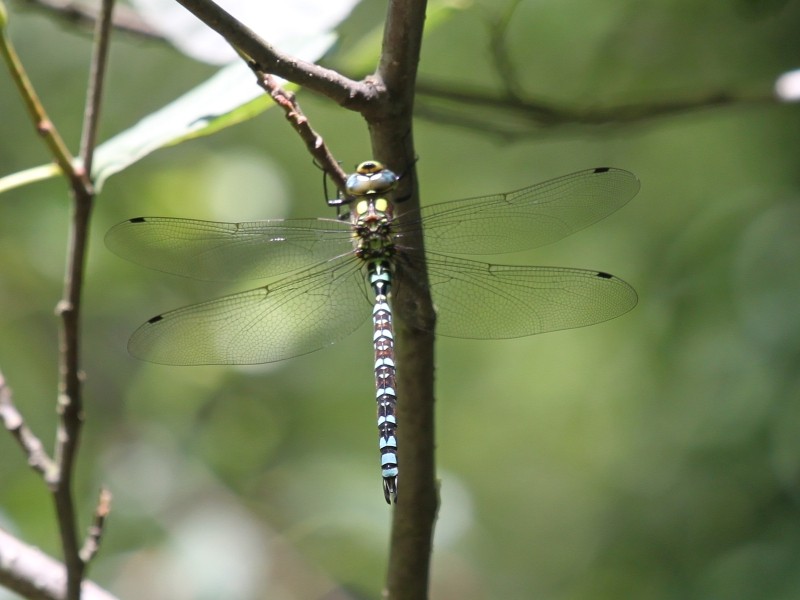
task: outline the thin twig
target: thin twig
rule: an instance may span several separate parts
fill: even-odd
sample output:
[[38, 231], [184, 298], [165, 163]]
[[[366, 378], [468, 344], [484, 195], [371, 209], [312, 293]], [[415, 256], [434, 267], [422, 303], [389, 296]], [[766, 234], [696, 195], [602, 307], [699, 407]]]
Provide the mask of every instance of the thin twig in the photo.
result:
[[87, 94], [84, 112], [83, 125], [79, 155], [87, 173], [91, 175], [94, 150], [96, 145], [97, 129], [99, 121], [101, 103], [108, 56], [114, 4], [113, 0], [101, 3], [101, 12], [95, 24], [95, 45], [87, 89]]
[[112, 494], [107, 488], [101, 488], [92, 523], [88, 529], [88, 533], [83, 546], [80, 551], [80, 555], [84, 563], [89, 563], [99, 550], [102, 539], [104, 533], [106, 520], [110, 513], [111, 508]]
[[512, 18], [522, 0], [511, 0], [500, 15], [490, 19], [489, 48], [497, 72], [508, 96], [518, 98], [522, 93], [522, 89], [519, 83], [514, 62], [509, 54], [506, 42], [508, 29], [512, 22]]
[[260, 70], [258, 66], [252, 65], [257, 77], [258, 84], [266, 91], [279, 107], [284, 110], [286, 118], [304, 142], [311, 155], [340, 191], [344, 191], [347, 175], [332, 154], [322, 138], [311, 126], [301, 109], [294, 94], [286, 90], [279, 85], [273, 76]]
[[11, 433], [25, 453], [30, 466], [46, 478], [56, 470], [56, 465], [46, 452], [41, 441], [26, 425], [22, 416], [14, 404], [12, 390], [7, 384], [2, 373], [0, 373], [0, 418], [3, 422], [6, 429]]
[[503, 95], [480, 89], [423, 81], [418, 84], [417, 89], [419, 96], [417, 116], [433, 121], [445, 123], [500, 136], [505, 139], [519, 139], [542, 133], [549, 129], [575, 126], [586, 127], [636, 124], [695, 111], [734, 105], [738, 106], [770, 104], [777, 103], [771, 94], [745, 95], [722, 91], [708, 93], [692, 98], [610, 105], [606, 107], [593, 107], [571, 108], [549, 102], [507, 94]]
[[356, 82], [334, 71], [280, 52], [258, 36], [254, 32], [210, 0], [176, 0], [212, 29], [221, 35], [232, 47], [258, 65], [263, 71], [283, 78], [330, 98], [342, 106], [356, 110], [373, 103], [379, 91], [370, 82]]
[[27, 75], [8, 35], [7, 27], [4, 22], [0, 28], [0, 52], [9, 69], [12, 80], [15, 84], [23, 100], [36, 129], [47, 145], [55, 161], [69, 180], [72, 188], [82, 188], [90, 185], [88, 177], [82, 167], [75, 164], [73, 157], [55, 126], [49, 118], [34, 88]]

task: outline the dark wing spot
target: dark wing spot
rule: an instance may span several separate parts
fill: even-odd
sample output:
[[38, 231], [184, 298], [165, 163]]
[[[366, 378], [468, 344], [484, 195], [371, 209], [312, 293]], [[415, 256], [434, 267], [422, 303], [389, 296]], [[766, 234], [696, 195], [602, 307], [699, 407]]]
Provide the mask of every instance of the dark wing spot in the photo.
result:
[[611, 169], [608, 167], [600, 167], [594, 169], [594, 173], [598, 174], [599, 173], [605, 173], [609, 171]]
[[596, 275], [601, 278], [606, 279], [612, 279], [613, 277], [611, 274], [603, 272], [598, 272]]
[[147, 321], [148, 324], [153, 324], [158, 322], [163, 319], [163, 315], [159, 315], [152, 318]]
[[147, 220], [143, 217], [136, 217], [138, 218], [133, 218], [128, 221], [131, 223], [142, 223], [146, 221]]

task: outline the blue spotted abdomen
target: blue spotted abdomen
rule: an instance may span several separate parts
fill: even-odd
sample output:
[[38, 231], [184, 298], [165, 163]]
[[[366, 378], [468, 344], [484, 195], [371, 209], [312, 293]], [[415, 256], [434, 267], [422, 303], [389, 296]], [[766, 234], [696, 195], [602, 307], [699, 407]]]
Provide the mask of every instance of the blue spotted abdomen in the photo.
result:
[[394, 346], [391, 308], [388, 302], [391, 277], [387, 264], [382, 261], [375, 261], [369, 265], [369, 281], [375, 295], [373, 314], [374, 333], [373, 338], [375, 362], [374, 369], [375, 375], [378, 431], [384, 492], [387, 502], [396, 501], [398, 469], [396, 427], [397, 429], [396, 412], [396, 372], [394, 358]]

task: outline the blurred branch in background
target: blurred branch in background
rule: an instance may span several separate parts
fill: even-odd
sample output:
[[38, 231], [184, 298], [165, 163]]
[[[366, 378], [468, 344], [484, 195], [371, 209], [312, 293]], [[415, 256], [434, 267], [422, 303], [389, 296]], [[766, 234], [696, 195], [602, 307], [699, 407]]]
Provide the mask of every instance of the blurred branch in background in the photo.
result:
[[[99, 5], [69, 0], [22, 0], [32, 8], [40, 10], [56, 17], [78, 25], [93, 28], [100, 13]], [[115, 8], [112, 22], [114, 29], [148, 39], [166, 41], [160, 33], [152, 28], [134, 9], [129, 6], [122, 4]]]
[[416, 112], [419, 117], [477, 131], [509, 141], [528, 139], [545, 134], [559, 127], [591, 127], [607, 125], [614, 126], [646, 123], [660, 118], [688, 113], [704, 109], [737, 106], [758, 106], [777, 102], [773, 94], [746, 95], [728, 90], [701, 91], [693, 97], [669, 97], [661, 100], [614, 104], [606, 106], [568, 106], [555, 102], [550, 102], [526, 91], [520, 77], [518, 65], [509, 47], [509, 31], [522, 0], [512, 0], [495, 14], [487, 10], [483, 16], [488, 38], [488, 54], [500, 85], [500, 90], [492, 91], [433, 81], [420, 81], [417, 91], [420, 96]]
[[[0, 585], [19, 594], [29, 600], [63, 600], [67, 575], [63, 564], [37, 549], [20, 541], [0, 528]], [[116, 597], [92, 582], [83, 582], [81, 600], [116, 600]]]
[[416, 114], [422, 118], [480, 132], [506, 140], [519, 141], [553, 132], [555, 128], [613, 126], [644, 124], [662, 118], [681, 115], [702, 110], [725, 107], [762, 106], [778, 103], [769, 93], [756, 96], [747, 96], [726, 92], [713, 92], [693, 98], [647, 101], [603, 107], [572, 108], [531, 98], [521, 97], [518, 93], [502, 94], [422, 80], [418, 87], [419, 99]]

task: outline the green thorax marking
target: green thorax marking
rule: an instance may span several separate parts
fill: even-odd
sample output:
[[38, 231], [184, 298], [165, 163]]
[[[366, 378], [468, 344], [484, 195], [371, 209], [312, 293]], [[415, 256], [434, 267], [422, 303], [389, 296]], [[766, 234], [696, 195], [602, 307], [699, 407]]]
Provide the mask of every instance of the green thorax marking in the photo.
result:
[[356, 248], [356, 255], [363, 260], [369, 262], [381, 261], [390, 259], [394, 252], [391, 225], [393, 217], [393, 206], [390, 200], [384, 196], [395, 188], [398, 179], [395, 174], [376, 161], [367, 161], [360, 164], [355, 173], [350, 176], [346, 183], [346, 190], [354, 203], [351, 218]]

